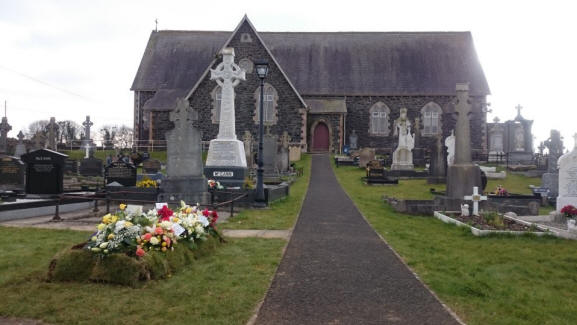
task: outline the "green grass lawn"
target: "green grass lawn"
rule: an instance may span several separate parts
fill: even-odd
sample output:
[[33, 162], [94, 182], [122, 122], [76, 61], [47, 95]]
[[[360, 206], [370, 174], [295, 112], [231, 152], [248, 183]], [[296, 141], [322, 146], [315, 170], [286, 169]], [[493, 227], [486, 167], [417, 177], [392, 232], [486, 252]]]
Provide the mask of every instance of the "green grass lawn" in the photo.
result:
[[301, 160], [295, 163], [297, 168], [301, 167], [304, 168], [303, 176], [299, 177], [291, 186], [289, 196], [283, 199], [273, 203], [266, 209], [254, 209], [244, 210], [225, 223], [220, 224], [218, 228], [227, 229], [290, 229], [294, 224], [297, 217], [300, 212], [303, 201], [307, 191], [310, 178], [311, 164], [311, 155], [303, 154]]
[[[469, 230], [445, 224], [431, 217], [409, 216], [397, 213], [381, 199], [384, 194], [410, 198], [427, 198], [429, 186], [419, 181], [403, 181], [397, 186], [368, 186], [361, 183], [360, 178], [365, 173], [352, 167], [333, 168], [340, 183], [376, 231], [382, 235], [404, 260], [437, 295], [468, 324], [577, 324], [577, 242], [553, 238], [493, 236], [482, 238], [473, 236]], [[501, 183], [510, 191], [521, 193], [528, 184], [540, 185], [533, 180], [515, 176]]]
[[[84, 159], [85, 155], [85, 150], [62, 150], [60, 152], [69, 156], [69, 159], [74, 159], [79, 160]], [[99, 159], [106, 160], [107, 155], [112, 155], [112, 158], [116, 156], [116, 150], [98, 150], [94, 152], [94, 156]], [[166, 162], [166, 151], [154, 151], [149, 153], [152, 160], [153, 159], [157, 159], [162, 162]], [[130, 153], [130, 150], [125, 150], [124, 153]], [[204, 157], [207, 155], [205, 154], [202, 156]]]
[[0, 251], [0, 315], [7, 316], [39, 319], [52, 324], [245, 324], [251, 316], [259, 300], [264, 296], [278, 264], [286, 241], [269, 239], [234, 239], [221, 246], [208, 255], [197, 260], [190, 266], [166, 280], [152, 281], [137, 289], [112, 285], [77, 283], [47, 283], [43, 279], [50, 260], [56, 252], [86, 239], [88, 233], [84, 232], [0, 227], [0, 236], [4, 239]]

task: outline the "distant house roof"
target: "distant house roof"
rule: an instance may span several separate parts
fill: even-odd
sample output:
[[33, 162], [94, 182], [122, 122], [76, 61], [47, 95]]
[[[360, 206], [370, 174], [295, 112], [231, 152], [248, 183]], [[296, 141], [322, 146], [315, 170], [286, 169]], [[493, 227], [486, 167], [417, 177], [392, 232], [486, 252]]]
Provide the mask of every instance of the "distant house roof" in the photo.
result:
[[[485, 76], [476, 54], [471, 34], [467, 32], [337, 32], [327, 33], [259, 32], [260, 36], [301, 95], [327, 95], [331, 96], [360, 95], [382, 96], [389, 95], [451, 95], [455, 93], [455, 83], [469, 82], [471, 95], [486, 95], [490, 93]], [[188, 89], [192, 88], [230, 36], [232, 32], [200, 31], [160, 31], [152, 33], [131, 89], [135, 90]]]

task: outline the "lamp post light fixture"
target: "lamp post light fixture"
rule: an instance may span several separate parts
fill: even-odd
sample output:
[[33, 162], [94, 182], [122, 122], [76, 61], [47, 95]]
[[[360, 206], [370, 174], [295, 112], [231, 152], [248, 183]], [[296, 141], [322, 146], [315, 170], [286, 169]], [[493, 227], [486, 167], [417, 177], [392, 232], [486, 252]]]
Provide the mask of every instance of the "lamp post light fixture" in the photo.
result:
[[258, 166], [257, 173], [257, 181], [255, 202], [255, 206], [260, 207], [265, 207], [266, 205], [264, 192], [263, 171], [263, 148], [264, 126], [264, 111], [263, 107], [264, 103], [264, 79], [265, 79], [269, 69], [269, 65], [267, 60], [256, 60], [255, 63], [255, 69], [257, 74], [261, 81], [260, 88], [259, 117], [259, 136], [258, 155], [257, 162]]

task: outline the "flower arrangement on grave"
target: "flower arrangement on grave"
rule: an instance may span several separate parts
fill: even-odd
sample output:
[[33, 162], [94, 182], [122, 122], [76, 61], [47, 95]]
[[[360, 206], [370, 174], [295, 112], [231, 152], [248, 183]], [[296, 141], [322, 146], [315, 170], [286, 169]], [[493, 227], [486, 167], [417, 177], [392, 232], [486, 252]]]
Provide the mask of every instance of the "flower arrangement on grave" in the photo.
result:
[[140, 209], [132, 209], [127, 212], [126, 205], [121, 204], [117, 213], [104, 215], [101, 222], [97, 227], [97, 231], [92, 235], [85, 248], [98, 255], [106, 255], [116, 253], [124, 253], [130, 256], [142, 257], [150, 251], [156, 251], [163, 252], [172, 251], [179, 242], [185, 243], [189, 248], [194, 249], [199, 241], [204, 241], [210, 236], [221, 238], [215, 228], [215, 224], [218, 217], [218, 213], [206, 209], [201, 211], [198, 206], [190, 206], [181, 201], [180, 207], [172, 211], [166, 204], [159, 209], [152, 209], [145, 213]]
[[141, 188], [157, 188], [158, 186], [157, 182], [147, 177], [144, 177], [142, 180], [136, 183], [136, 187]]
[[224, 189], [224, 187], [220, 184], [221, 183], [212, 179], [209, 179], [208, 182], [208, 186], [209, 190]]
[[498, 196], [507, 196], [509, 195], [507, 190], [501, 185], [498, 185], [494, 193]]
[[577, 209], [575, 206], [571, 205], [567, 205], [563, 207], [560, 212], [568, 219], [575, 219], [577, 216]]

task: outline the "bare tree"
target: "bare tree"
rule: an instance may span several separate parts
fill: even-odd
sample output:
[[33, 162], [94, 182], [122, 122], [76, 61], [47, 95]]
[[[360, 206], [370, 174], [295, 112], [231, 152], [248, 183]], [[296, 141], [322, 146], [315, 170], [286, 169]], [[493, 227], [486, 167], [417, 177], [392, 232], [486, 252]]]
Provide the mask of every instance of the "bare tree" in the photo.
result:
[[49, 120], [38, 120], [29, 124], [28, 128], [26, 132], [26, 137], [30, 139], [36, 134], [39, 132], [45, 135], [46, 135], [47, 131], [47, 125], [49, 124]]
[[130, 148], [132, 148], [133, 140], [133, 129], [125, 125], [123, 125], [117, 128], [116, 137], [116, 146], [123, 149]]
[[58, 138], [60, 143], [70, 143], [77, 139], [80, 133], [81, 129], [80, 125], [74, 121], [68, 120], [64, 120], [66, 121], [62, 121], [56, 122], [59, 126]]

